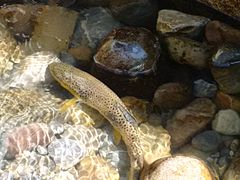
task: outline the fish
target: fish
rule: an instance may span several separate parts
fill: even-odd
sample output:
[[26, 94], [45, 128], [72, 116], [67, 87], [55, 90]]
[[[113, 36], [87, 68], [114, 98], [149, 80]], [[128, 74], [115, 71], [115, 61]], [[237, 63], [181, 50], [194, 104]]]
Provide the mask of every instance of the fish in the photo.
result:
[[63, 87], [67, 90], [76, 98], [80, 101], [97, 110], [107, 119], [114, 128], [116, 130], [121, 134], [123, 140], [126, 145], [130, 159], [131, 167], [133, 171], [142, 169], [144, 163], [143, 152], [140, 139], [137, 121], [131, 112], [127, 108], [118, 96], [109, 88], [103, 83], [88, 73], [74, 67], [70, 65], [64, 63], [52, 62], [48, 67], [50, 73], [57, 82]]

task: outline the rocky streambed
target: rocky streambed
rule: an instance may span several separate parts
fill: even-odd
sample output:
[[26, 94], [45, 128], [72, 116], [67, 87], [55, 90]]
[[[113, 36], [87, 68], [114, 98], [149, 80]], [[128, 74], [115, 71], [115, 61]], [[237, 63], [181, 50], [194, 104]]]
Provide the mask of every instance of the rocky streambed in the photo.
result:
[[85, 104], [80, 99], [73, 101], [73, 95], [56, 82], [49, 71], [48, 64], [64, 62], [89, 73], [104, 83], [119, 96], [136, 121], [136, 128], [140, 136], [144, 162], [143, 168], [134, 174], [134, 179], [188, 179], [211, 179], [240, 180], [240, 141], [240, 32], [239, 19], [240, 5], [238, 1], [230, 1], [223, 5], [221, 1], [170, 1], [126, 0], [122, 1], [110, 0], [87, 1], [83, 0], [52, 0], [42, 1], [22, 0], [9, 3], [2, 0], [0, 13], [0, 179], [127, 179], [130, 173], [130, 162], [128, 149], [106, 118], [96, 110]]

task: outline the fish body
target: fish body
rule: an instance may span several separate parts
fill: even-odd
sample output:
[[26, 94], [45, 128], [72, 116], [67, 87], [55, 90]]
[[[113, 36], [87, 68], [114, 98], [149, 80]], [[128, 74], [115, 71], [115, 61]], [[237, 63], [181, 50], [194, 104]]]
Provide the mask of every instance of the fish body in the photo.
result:
[[141, 169], [143, 166], [143, 153], [140, 140], [139, 133], [137, 127], [137, 123], [133, 115], [128, 110], [119, 97], [103, 83], [91, 75], [72, 66], [62, 63], [54, 63], [49, 64], [49, 69], [51, 74], [55, 80], [59, 82], [64, 88], [71, 92], [74, 96], [78, 98], [83, 102], [97, 110], [108, 120], [117, 131], [119, 131], [127, 147], [129, 156], [130, 156], [131, 166], [135, 169]]

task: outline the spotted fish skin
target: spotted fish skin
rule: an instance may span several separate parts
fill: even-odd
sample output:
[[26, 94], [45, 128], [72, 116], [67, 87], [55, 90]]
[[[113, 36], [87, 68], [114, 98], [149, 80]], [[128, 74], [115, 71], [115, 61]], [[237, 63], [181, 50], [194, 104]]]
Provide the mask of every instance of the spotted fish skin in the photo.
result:
[[54, 79], [60, 83], [64, 88], [71, 92], [74, 96], [78, 98], [83, 102], [97, 110], [112, 124], [114, 128], [120, 132], [127, 147], [131, 162], [131, 166], [136, 169], [141, 169], [143, 166], [143, 153], [140, 140], [139, 133], [137, 127], [137, 123], [133, 115], [129, 111], [117, 95], [104, 84], [100, 81], [94, 77], [87, 73], [70, 65], [62, 63], [50, 63], [49, 68], [50, 72]]

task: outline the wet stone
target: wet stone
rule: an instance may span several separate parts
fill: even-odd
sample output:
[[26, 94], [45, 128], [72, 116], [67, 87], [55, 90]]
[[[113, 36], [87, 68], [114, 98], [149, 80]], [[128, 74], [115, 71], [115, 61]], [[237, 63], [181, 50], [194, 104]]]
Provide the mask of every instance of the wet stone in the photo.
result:
[[240, 135], [240, 118], [237, 112], [233, 110], [229, 109], [225, 110], [221, 110], [216, 114], [215, 118], [212, 123], [212, 129], [213, 129], [218, 132], [227, 135]]
[[214, 116], [216, 107], [215, 106], [212, 102], [212, 101], [206, 98], [198, 98], [191, 102], [189, 105], [182, 109], [176, 111], [176, 112], [172, 119], [171, 119], [167, 122], [167, 126], [166, 128], [168, 131], [171, 137], [172, 147], [175, 148], [179, 147], [186, 143], [196, 134], [205, 128], [210, 121], [211, 121]]
[[222, 22], [218, 21], [211, 21], [206, 25], [205, 32], [205, 36], [208, 42], [212, 44], [215, 44], [220, 45], [225, 43], [229, 43], [238, 44], [240, 41], [240, 30], [234, 28]]
[[125, 24], [133, 26], [139, 26], [143, 27], [152, 26], [157, 18], [158, 6], [158, 1], [154, 0], [120, 0], [122, 1], [116, 0], [111, 0], [109, 6], [110, 4], [110, 9], [115, 18], [124, 23]]
[[54, 161], [61, 169], [66, 170], [77, 164], [85, 154], [85, 148], [77, 141], [71, 139], [67, 139], [63, 138], [65, 139], [57, 139], [51, 143], [48, 147], [49, 156], [51, 156], [54, 160]]
[[158, 88], [155, 92], [153, 100], [153, 103], [160, 109], [176, 109], [181, 108], [191, 101], [191, 88], [184, 84], [176, 82], [177, 83], [167, 83], [160, 86]]
[[236, 94], [240, 92], [240, 80], [239, 76], [240, 70], [239, 72], [240, 62], [239, 60], [240, 56], [240, 47], [238, 46], [232, 46], [227, 45], [220, 47], [212, 59], [212, 63], [213, 65], [211, 71], [215, 80], [218, 84], [219, 85], [219, 89], [225, 93], [230, 94]]
[[165, 10], [160, 10], [158, 14], [157, 26], [156, 27], [158, 32], [162, 35], [166, 36], [175, 34], [182, 35], [192, 38], [200, 37], [203, 33], [205, 25], [210, 21], [209, 19], [204, 17], [191, 15], [190, 14], [186, 14], [179, 11], [173, 10], [169, 10], [163, 9]]
[[240, 98], [238, 96], [234, 96], [232, 95], [226, 94], [220, 91], [218, 91], [216, 95], [215, 101], [216, 103], [220, 110], [221, 109], [232, 109], [238, 112], [240, 112]]
[[97, 66], [99, 66], [104, 69], [112, 72], [116, 74], [134, 76], [141, 74], [149, 74], [155, 70], [157, 61], [160, 56], [160, 45], [156, 36], [150, 31], [144, 28], [124, 27], [122, 28], [114, 29], [103, 41], [101, 45], [98, 50], [97, 54], [94, 56], [94, 60]]
[[210, 83], [202, 79], [197, 79], [199, 80], [194, 81], [193, 90], [193, 95], [196, 97], [205, 97], [210, 98], [215, 96], [217, 89], [217, 88], [216, 84], [212, 83]]
[[238, 179], [240, 178], [240, 153], [238, 152], [230, 164], [230, 165], [225, 173], [224, 172], [223, 180]]
[[166, 37], [165, 40], [166, 41], [169, 53], [172, 59], [178, 63], [182, 64], [186, 64], [190, 65], [199, 69], [208, 67], [208, 61], [210, 60], [211, 52], [211, 48], [205, 43], [201, 43], [197, 41], [188, 38], [180, 37], [176, 37], [178, 36], [174, 37]]
[[195, 136], [192, 140], [192, 145], [196, 148], [205, 152], [212, 152], [216, 151], [222, 142], [221, 136], [216, 132], [214, 131], [205, 131]]
[[110, 32], [115, 28], [119, 27], [122, 25], [112, 17], [108, 9], [103, 8], [99, 7], [94, 7], [92, 8], [91, 8], [80, 11], [71, 40], [70, 44], [70, 48], [76, 48], [81, 46], [84, 47], [90, 47], [94, 53], [96, 50], [96, 48], [101, 40]]

